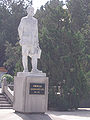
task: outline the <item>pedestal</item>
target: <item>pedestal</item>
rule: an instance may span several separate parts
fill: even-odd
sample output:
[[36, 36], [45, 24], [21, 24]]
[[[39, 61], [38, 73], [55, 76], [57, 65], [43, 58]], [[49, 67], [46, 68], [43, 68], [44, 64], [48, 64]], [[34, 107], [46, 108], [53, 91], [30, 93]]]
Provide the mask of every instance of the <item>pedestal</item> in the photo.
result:
[[24, 76], [26, 77], [22, 76], [23, 77], [19, 76], [16, 76], [14, 79], [14, 102], [13, 107], [15, 111], [25, 113], [45, 113], [47, 111], [48, 99], [48, 79], [47, 77], [38, 75], [36, 76], [28, 75], [30, 76]]

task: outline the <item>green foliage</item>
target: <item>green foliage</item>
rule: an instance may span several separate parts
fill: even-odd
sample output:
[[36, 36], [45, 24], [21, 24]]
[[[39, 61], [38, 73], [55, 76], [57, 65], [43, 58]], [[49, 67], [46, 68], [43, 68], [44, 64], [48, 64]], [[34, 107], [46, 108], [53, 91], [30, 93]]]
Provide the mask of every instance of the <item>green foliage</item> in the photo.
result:
[[66, 98], [64, 97], [66, 96], [61, 96], [59, 93], [58, 95], [55, 89], [55, 88], [50, 86], [49, 91], [49, 102], [48, 103], [49, 109], [53, 109], [52, 108], [56, 110], [68, 110], [70, 106], [68, 106], [68, 102]]
[[[71, 19], [71, 26], [73, 31], [78, 31], [79, 29], [84, 36], [85, 48], [85, 52], [87, 55], [88, 57], [90, 54], [90, 0], [69, 0], [68, 4], [67, 2], [68, 9], [70, 13]], [[87, 60], [86, 63], [84, 62], [86, 70], [86, 72], [90, 71], [90, 60], [87, 56]]]
[[56, 86], [53, 87], [50, 87], [49, 92], [49, 109], [54, 108], [56, 109], [54, 110], [66, 110], [73, 109], [77, 109], [79, 105], [79, 96], [75, 89], [75, 88], [70, 89], [68, 92], [66, 90], [64, 93], [60, 94], [57, 93], [60, 93], [56, 91], [54, 87]]
[[87, 84], [88, 92], [90, 95], [90, 71], [86, 73]]
[[18, 42], [16, 43], [14, 47], [13, 47], [11, 43], [7, 42], [6, 43], [5, 45], [6, 47], [5, 53], [6, 57], [6, 62], [4, 62], [4, 66], [7, 68], [8, 72], [9, 73], [13, 75], [20, 71], [24, 70], [23, 69], [21, 62], [21, 54], [22, 56], [21, 52], [21, 48]]
[[[80, 100], [85, 92], [86, 88], [86, 80], [84, 71], [84, 67], [83, 62], [84, 62], [86, 57], [85, 52], [85, 43], [84, 36], [81, 32], [80, 30], [76, 31], [72, 31], [70, 15], [68, 14], [68, 10], [63, 9], [63, 5], [60, 1], [56, 0], [53, 0], [51, 1], [45, 5], [45, 8], [42, 8], [39, 12], [38, 10], [36, 16], [39, 20], [39, 30], [40, 46], [42, 50], [42, 55], [40, 61], [41, 65], [39, 65], [39, 68], [46, 72], [49, 77], [49, 80], [50, 86], [57, 86], [65, 80], [65, 85], [63, 86], [61, 86], [61, 88], [63, 92], [63, 96], [55, 95], [57, 94], [51, 95], [53, 96], [49, 95], [49, 99], [51, 103], [53, 106], [58, 99], [58, 102], [56, 106], [60, 108], [77, 108], [79, 104], [78, 104]], [[62, 107], [58, 106], [60, 105], [65, 105]], [[68, 93], [70, 93], [70, 97], [69, 98]], [[55, 98], [51, 99], [54, 95]], [[75, 98], [79, 97], [78, 98], [78, 99]], [[53, 8], [52, 6], [53, 4]], [[43, 22], [43, 26], [42, 24]], [[70, 101], [71, 99], [71, 103]]]
[[89, 12], [90, 6], [89, 8], [90, 1], [88, 0], [68, 0], [69, 2], [68, 1], [67, 6], [71, 16], [71, 20], [72, 24], [71, 23], [72, 27], [72, 30], [76, 31], [74, 30], [79, 30], [84, 27], [84, 24], [87, 23], [87, 17]]
[[14, 78], [9, 74], [4, 74], [2, 77], [2, 81], [4, 77], [5, 77], [8, 84], [12, 83], [13, 81], [14, 83]]
[[79, 28], [79, 31], [83, 34], [84, 38], [84, 47], [85, 45], [84, 49], [84, 53], [86, 58], [83, 60], [84, 74], [86, 73], [85, 78], [86, 76], [87, 84], [86, 82], [87, 86], [87, 89], [85, 95], [84, 93], [84, 97], [83, 99], [87, 98], [86, 99], [85, 101], [87, 101], [87, 100], [90, 96], [90, 87], [89, 80], [90, 82], [88, 75], [90, 71], [90, 56], [89, 58], [90, 54], [90, 0], [69, 0], [68, 4], [67, 2], [68, 9], [70, 13], [71, 17], [71, 26], [73, 31], [78, 31]]
[[16, 2], [12, 0], [8, 1], [9, 0], [2, 0], [4, 1], [0, 2], [0, 58], [2, 58], [0, 61], [0, 66], [3, 66], [3, 64], [5, 61], [5, 49], [6, 49], [5, 45], [6, 41], [7, 41], [14, 46], [18, 40], [18, 31], [17, 31], [19, 23], [22, 17], [26, 15], [26, 11], [24, 3], [24, 1], [20, 0], [17, 2]]

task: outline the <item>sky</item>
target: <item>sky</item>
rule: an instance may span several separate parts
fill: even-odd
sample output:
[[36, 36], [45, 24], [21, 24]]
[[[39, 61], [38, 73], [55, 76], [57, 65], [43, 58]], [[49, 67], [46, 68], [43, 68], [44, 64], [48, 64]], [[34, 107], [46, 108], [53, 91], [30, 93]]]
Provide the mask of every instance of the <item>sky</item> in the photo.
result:
[[[35, 11], [41, 7], [41, 5], [45, 5], [46, 2], [50, 0], [33, 0], [33, 6], [35, 10]], [[66, 1], [64, 0], [63, 0], [64, 2]]]

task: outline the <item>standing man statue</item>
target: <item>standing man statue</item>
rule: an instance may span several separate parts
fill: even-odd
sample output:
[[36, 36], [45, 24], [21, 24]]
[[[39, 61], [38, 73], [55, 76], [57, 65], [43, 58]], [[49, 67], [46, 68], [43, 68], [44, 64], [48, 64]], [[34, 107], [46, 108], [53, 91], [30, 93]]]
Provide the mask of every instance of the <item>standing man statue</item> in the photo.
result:
[[27, 14], [28, 12], [27, 16], [22, 18], [20, 24], [18, 28], [19, 38], [20, 38], [20, 42], [19, 42], [22, 47], [22, 61], [24, 69], [23, 73], [24, 72], [28, 72], [28, 56], [32, 57], [31, 58], [32, 67], [32, 71], [30, 72], [35, 73], [39, 72], [39, 70], [37, 68], [37, 59], [40, 59], [41, 53], [41, 49], [39, 48], [38, 33], [38, 23], [37, 19], [33, 17], [34, 15], [34, 8], [30, 5], [27, 9]]

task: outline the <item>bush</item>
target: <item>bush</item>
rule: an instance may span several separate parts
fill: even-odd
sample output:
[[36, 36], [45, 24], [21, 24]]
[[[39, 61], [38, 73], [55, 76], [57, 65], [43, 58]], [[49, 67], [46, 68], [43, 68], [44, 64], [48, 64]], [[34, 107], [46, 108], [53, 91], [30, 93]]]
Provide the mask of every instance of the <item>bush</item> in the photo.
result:
[[79, 107], [79, 103], [80, 99], [79, 101], [79, 96], [75, 90], [74, 87], [70, 92], [66, 91], [65, 93], [63, 89], [63, 94], [57, 94], [57, 91], [53, 88], [55, 87], [51, 87], [49, 90], [49, 100], [48, 105], [49, 103], [49, 109], [55, 110], [59, 110], [63, 111], [67, 110], [71, 109], [69, 110], [76, 109]]
[[4, 77], [5, 77], [8, 84], [11, 84], [9, 83], [14, 82], [14, 78], [10, 75], [8, 74], [4, 74], [2, 77], [2, 81]]
[[49, 89], [49, 98], [48, 105], [49, 103], [48, 107], [49, 105], [49, 109], [55, 110], [59, 110], [64, 111], [69, 109], [67, 98], [66, 100], [64, 96], [59, 96], [61, 95], [56, 94], [55, 90], [52, 88], [53, 89]]

